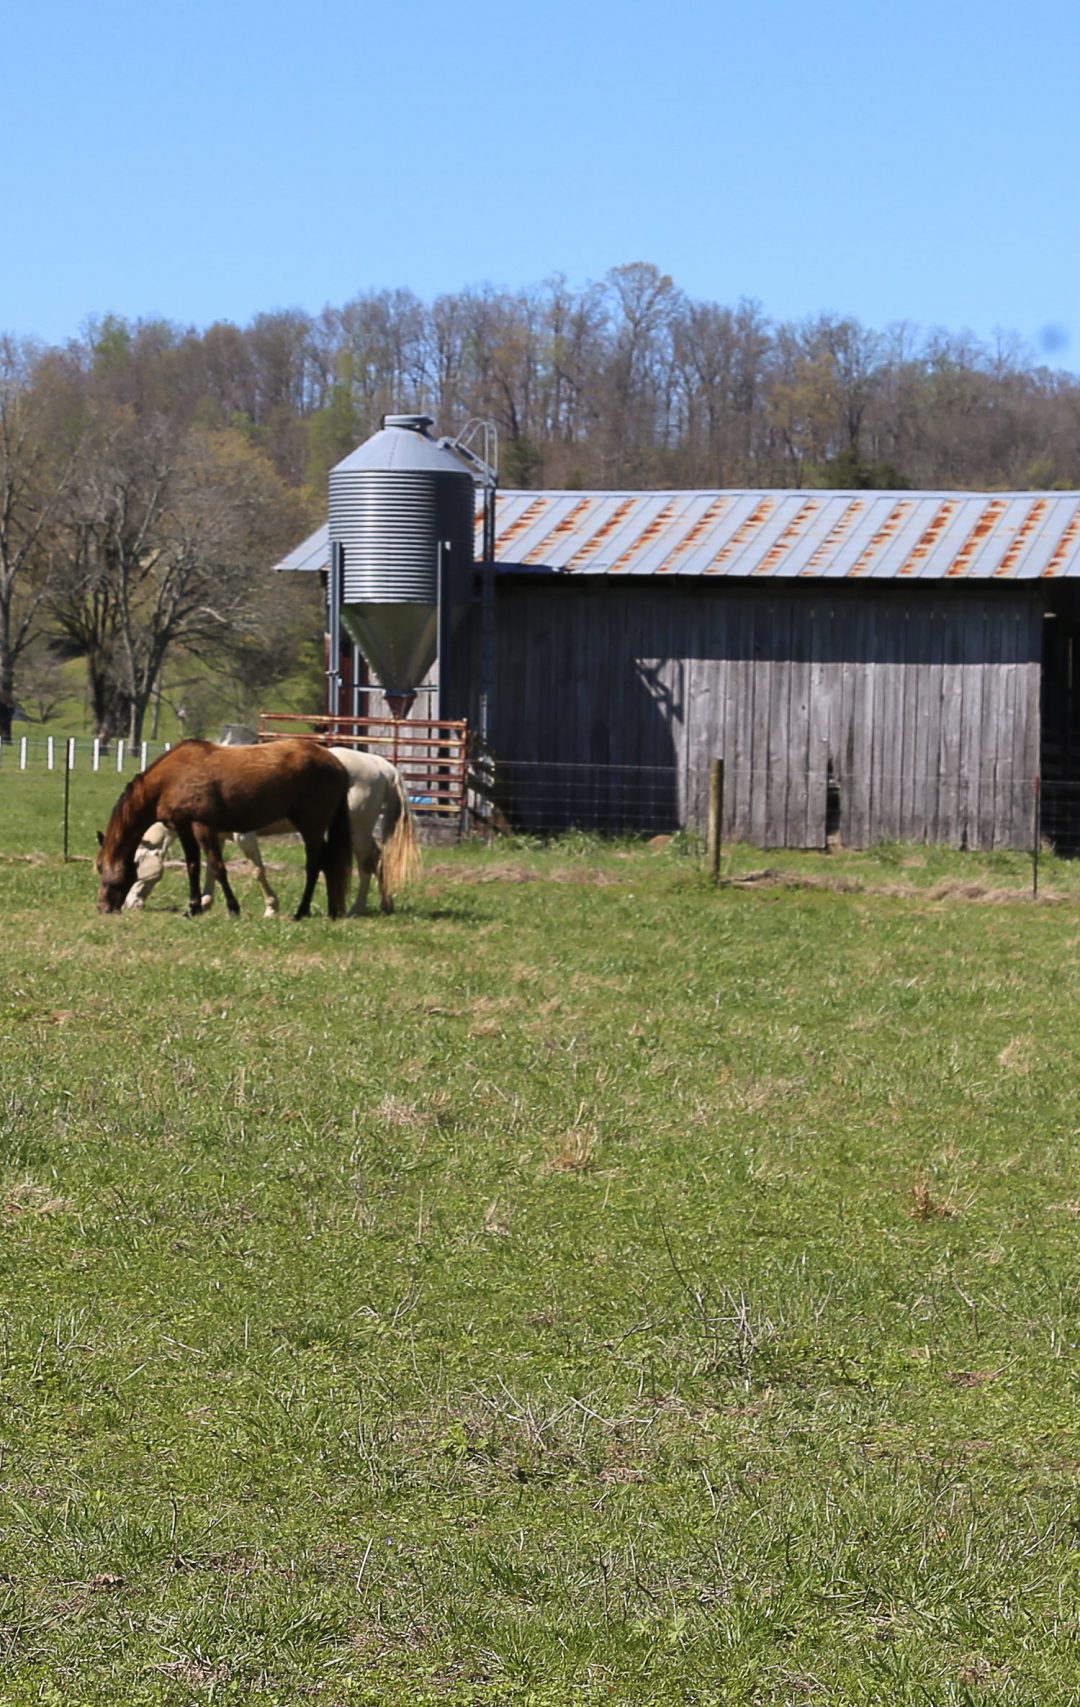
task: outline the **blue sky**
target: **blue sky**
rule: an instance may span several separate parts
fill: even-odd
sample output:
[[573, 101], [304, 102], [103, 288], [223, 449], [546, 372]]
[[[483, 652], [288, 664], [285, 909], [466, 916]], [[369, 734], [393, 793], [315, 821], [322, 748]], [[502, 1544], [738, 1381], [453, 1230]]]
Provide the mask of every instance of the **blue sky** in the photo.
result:
[[880, 0], [666, 0], [553, 0], [538, 9], [484, 0], [309, 0], [198, 0], [165, 7], [159, 0], [7, 0], [0, 68], [0, 111], [7, 136], [0, 275], [0, 329], [60, 341], [104, 311], [198, 325], [294, 306], [314, 311], [372, 288], [408, 286], [424, 299], [469, 285], [528, 286], [560, 271], [577, 287], [630, 260], [654, 261], [693, 297], [731, 304], [752, 297], [774, 321], [844, 312], [879, 330], [900, 321], [992, 338], [1013, 333], [1051, 364], [1080, 369], [1077, 70], [1080, 60], [1080, 6], [1073, 0], [911, 0], [903, 7]]

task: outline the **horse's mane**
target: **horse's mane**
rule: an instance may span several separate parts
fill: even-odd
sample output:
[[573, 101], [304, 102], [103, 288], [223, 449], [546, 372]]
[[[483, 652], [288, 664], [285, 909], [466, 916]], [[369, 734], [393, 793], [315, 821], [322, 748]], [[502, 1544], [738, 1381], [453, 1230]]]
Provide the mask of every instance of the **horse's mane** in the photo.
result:
[[145, 795], [145, 773], [139, 772], [128, 782], [115, 804], [107, 825], [102, 845], [103, 855], [107, 858], [113, 856], [122, 844], [143, 803]]

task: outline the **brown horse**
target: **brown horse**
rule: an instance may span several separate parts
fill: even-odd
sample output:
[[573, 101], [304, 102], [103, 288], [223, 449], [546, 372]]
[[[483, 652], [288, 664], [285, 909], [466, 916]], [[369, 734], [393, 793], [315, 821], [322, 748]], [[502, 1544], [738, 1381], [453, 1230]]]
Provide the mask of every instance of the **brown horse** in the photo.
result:
[[291, 739], [253, 747], [225, 747], [201, 740], [184, 740], [131, 780], [115, 805], [96, 860], [101, 882], [97, 905], [101, 912], [119, 911], [136, 875], [136, 853], [144, 831], [157, 820], [174, 828], [185, 851], [190, 891], [189, 917], [200, 917], [200, 848], [206, 855], [208, 869], [221, 884], [230, 914], [240, 910], [228, 880], [220, 843], [221, 832], [257, 830], [270, 823], [286, 819], [303, 837], [306, 857], [306, 883], [296, 919], [307, 917], [320, 870], [325, 871], [330, 917], [341, 916], [347, 901], [352, 848], [347, 804], [348, 772], [329, 750], [310, 739]]

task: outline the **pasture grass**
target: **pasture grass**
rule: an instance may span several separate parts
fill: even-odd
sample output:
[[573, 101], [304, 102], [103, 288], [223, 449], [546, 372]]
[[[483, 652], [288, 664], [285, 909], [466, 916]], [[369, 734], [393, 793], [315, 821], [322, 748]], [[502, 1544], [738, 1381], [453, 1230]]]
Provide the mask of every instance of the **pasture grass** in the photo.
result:
[[[252, 884], [239, 882], [243, 918], [182, 919], [183, 875], [170, 872], [143, 915], [99, 918], [89, 864], [0, 857], [4, 975], [0, 998], [0, 1232], [3, 1238], [0, 1607], [4, 1703], [771, 1703], [1046, 1703], [1075, 1701], [1080, 1565], [1076, 1427], [1080, 1192], [1074, 1036], [1080, 936], [1071, 871], [1054, 869], [1060, 905], [978, 904], [1013, 880], [1012, 866], [918, 848], [817, 859], [734, 851], [729, 876], [775, 866], [789, 879], [711, 890], [691, 849], [598, 845], [583, 839], [437, 851], [393, 919], [262, 921]], [[283, 849], [283, 902], [299, 892], [296, 852]]]

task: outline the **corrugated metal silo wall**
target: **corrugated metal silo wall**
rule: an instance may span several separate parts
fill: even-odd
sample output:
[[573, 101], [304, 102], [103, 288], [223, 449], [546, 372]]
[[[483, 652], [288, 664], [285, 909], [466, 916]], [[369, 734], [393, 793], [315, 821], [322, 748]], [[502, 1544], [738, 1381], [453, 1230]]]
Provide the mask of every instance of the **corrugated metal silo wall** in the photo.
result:
[[853, 848], [895, 838], [977, 848], [1031, 846], [1033, 778], [1039, 769], [1040, 677], [1044, 597], [1040, 586], [784, 586], [665, 584], [502, 576], [498, 584], [492, 747], [503, 759], [591, 765], [668, 765], [676, 768], [680, 820], [702, 827], [710, 756], [726, 761], [725, 835], [771, 848], [824, 846], [829, 786], [835, 785], [841, 840]]

